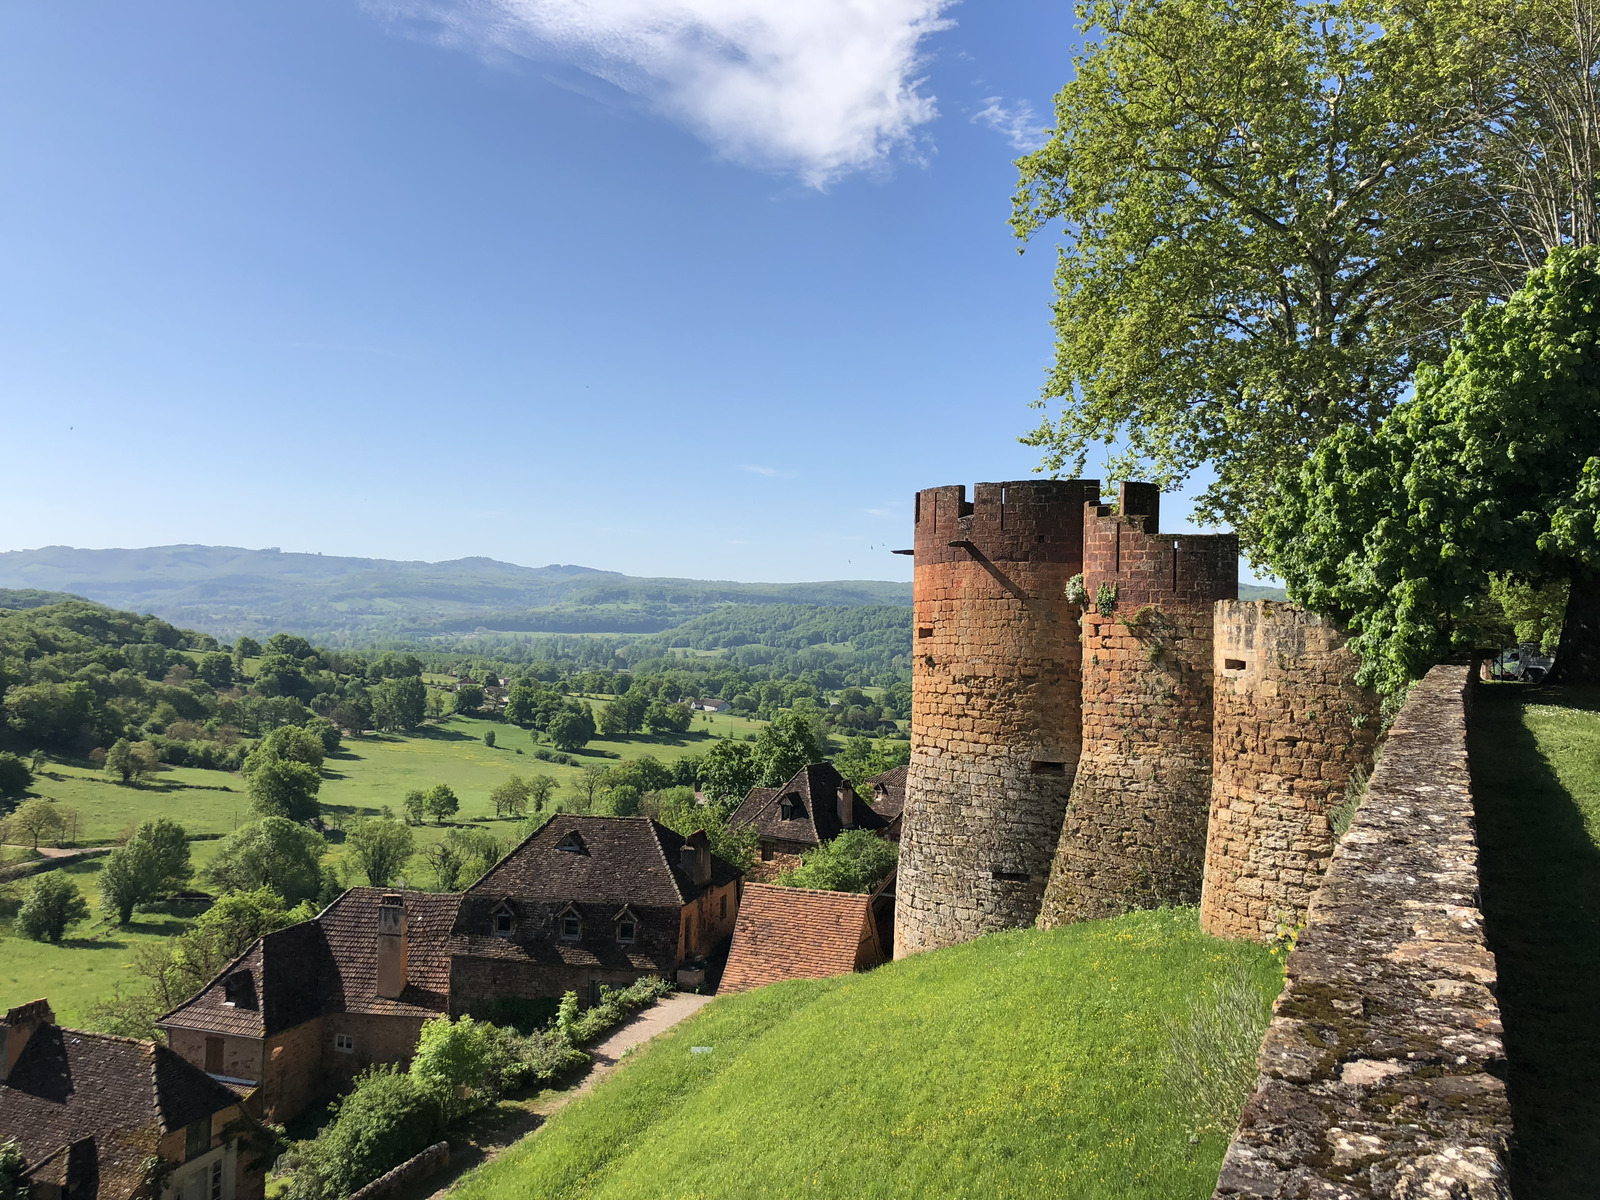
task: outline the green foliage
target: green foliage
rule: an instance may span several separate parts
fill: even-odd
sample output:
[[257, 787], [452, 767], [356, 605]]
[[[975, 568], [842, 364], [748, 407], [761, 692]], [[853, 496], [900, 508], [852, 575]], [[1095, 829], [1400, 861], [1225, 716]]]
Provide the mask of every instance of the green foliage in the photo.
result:
[[384, 818], [367, 818], [356, 822], [347, 835], [345, 846], [350, 863], [367, 876], [368, 882], [372, 887], [387, 887], [397, 877], [415, 850], [415, 837], [410, 827], [401, 821]]
[[11, 752], [0, 752], [0, 804], [21, 800], [33, 783], [33, 771], [28, 761]]
[[[245, 759], [243, 770], [248, 777], [267, 764], [277, 762], [291, 762], [304, 764], [320, 770], [326, 753], [321, 727], [313, 731], [309, 722], [306, 728], [284, 725], [271, 730], [257, 745]], [[322, 725], [331, 729], [331, 724], [323, 720]]]
[[[1361, 680], [1390, 693], [1421, 674], [1477, 632], [1478, 615], [1496, 572], [1535, 586], [1575, 579], [1570, 602], [1591, 604], [1600, 556], [1600, 249], [1556, 252], [1504, 306], [1477, 306], [1468, 313], [1462, 337], [1443, 367], [1419, 370], [1415, 397], [1396, 407], [1374, 433], [1353, 424], [1330, 436], [1284, 487], [1266, 522], [1264, 545], [1295, 600], [1344, 618], [1353, 632], [1352, 647], [1362, 658]], [[1559, 654], [1557, 670], [1588, 670], [1600, 677], [1600, 629], [1590, 629], [1590, 639]]]
[[803, 716], [794, 712], [784, 712], [762, 728], [755, 745], [754, 756], [760, 767], [760, 786], [779, 787], [805, 766], [823, 761], [821, 741], [813, 725]]
[[454, 1121], [484, 1103], [490, 1090], [485, 1087], [491, 1064], [491, 1028], [465, 1016], [453, 1021], [443, 1016], [424, 1023], [409, 1071], [418, 1088], [433, 1099], [446, 1123]]
[[898, 845], [866, 830], [846, 830], [829, 842], [805, 853], [801, 866], [780, 875], [776, 881], [778, 885], [858, 893], [869, 892], [895, 869], [898, 859]]
[[14, 1137], [0, 1143], [0, 1200], [29, 1200], [31, 1186], [25, 1175], [25, 1164], [20, 1145]]
[[282, 1162], [288, 1173], [285, 1200], [340, 1200], [440, 1139], [445, 1131], [438, 1103], [412, 1076], [393, 1066], [371, 1068], [356, 1079], [354, 1089], [336, 1104], [334, 1119], [311, 1141], [298, 1144]]
[[471, 683], [462, 683], [455, 692], [453, 699], [453, 711], [467, 715], [473, 715], [483, 706], [485, 692], [481, 686]]
[[640, 813], [685, 836], [704, 830], [707, 834], [711, 852], [747, 872], [755, 864], [759, 841], [755, 828], [748, 825], [730, 829], [727, 821], [738, 804], [732, 801], [704, 806], [697, 805], [693, 791], [685, 785], [647, 794], [641, 799]]
[[[320, 742], [324, 755], [330, 755], [339, 752], [342, 742], [342, 736], [335, 722], [325, 717], [316, 717], [308, 721], [304, 727], [304, 732], [317, 738]], [[320, 759], [316, 765], [321, 765]]]
[[748, 743], [724, 739], [717, 741], [701, 760], [700, 781], [706, 796], [715, 803], [742, 800], [754, 786], [758, 786], [763, 770], [753, 747]]
[[1108, 618], [1116, 612], [1118, 596], [1117, 585], [1110, 581], [1103, 581], [1096, 590], [1095, 607], [1100, 616]]
[[[508, 816], [521, 818], [526, 815], [533, 789], [527, 780], [517, 774], [513, 774], [490, 791], [489, 798], [497, 816], [502, 817]], [[547, 791], [544, 798], [548, 798]]]
[[232, 686], [234, 673], [232, 661], [229, 655], [219, 652], [211, 652], [203, 655], [199, 661], [196, 672], [203, 681], [214, 688], [220, 689]]
[[454, 816], [460, 809], [459, 799], [448, 784], [440, 783], [428, 790], [424, 798], [424, 812], [435, 819], [436, 823], [442, 825], [446, 818]]
[[469, 826], [450, 829], [442, 841], [431, 843], [424, 849], [424, 857], [434, 872], [437, 890], [446, 892], [461, 890], [472, 885], [503, 857], [506, 845], [488, 830]]
[[870, 778], [910, 762], [910, 742], [884, 739], [875, 742], [865, 737], [854, 737], [847, 740], [843, 751], [832, 759], [833, 764], [842, 776], [859, 790]]
[[496, 743], [496, 734], [493, 728], [485, 731], [483, 738], [485, 745], [489, 748], [494, 748]]
[[402, 801], [402, 807], [407, 821], [413, 824], [422, 824], [427, 812], [427, 793], [421, 789], [411, 789], [405, 795]]
[[1492, 171], [1464, 168], [1475, 136], [1517, 71], [1505, 32], [1466, 5], [1411, 5], [1390, 0], [1134, 0], [1080, 0], [1077, 9], [1087, 48], [1055, 102], [1055, 128], [1045, 147], [1022, 158], [1013, 225], [1022, 238], [1059, 221], [1063, 232], [1055, 282], [1055, 363], [1044, 393], [1063, 407], [1024, 440], [1043, 449], [1046, 470], [1080, 473], [1090, 449], [1119, 439], [1127, 449], [1107, 467], [1112, 477], [1147, 477], [1169, 488], [1204, 463], [1216, 471], [1200, 509], [1238, 529], [1248, 549], [1282, 466], [1296, 467], [1320, 441], [1346, 426], [1371, 430], [1404, 392], [1418, 362], [1437, 361], [1468, 304], [1505, 291], [1522, 250], [1502, 220]]
[[1277, 986], [1264, 987], [1258, 972], [1240, 966], [1234, 972], [1213, 981], [1204, 993], [1190, 998], [1188, 1012], [1172, 1024], [1167, 1051], [1167, 1073], [1177, 1104], [1196, 1136], [1230, 1137], [1257, 1078], [1257, 1061], [1264, 1030], [1268, 1023]]
[[565, 1031], [574, 1045], [583, 1046], [595, 1040], [638, 1010], [649, 1007], [673, 991], [667, 980], [654, 976], [644, 976], [624, 989], [615, 989], [601, 985], [600, 1001], [579, 1013], [575, 994], [569, 992], [564, 995], [556, 1024], [558, 1029]]
[[91, 914], [89, 907], [76, 883], [61, 871], [49, 871], [35, 877], [29, 889], [25, 900], [15, 919], [17, 931], [35, 941], [60, 942], [68, 926], [88, 919]]
[[654, 701], [647, 707], [644, 720], [647, 727], [651, 733], [659, 735], [680, 735], [688, 731], [693, 721], [693, 712], [687, 705], [680, 703], [667, 703], [660, 701]]
[[125, 738], [117, 740], [106, 753], [105, 769], [126, 785], [154, 772], [158, 767], [159, 759], [154, 746], [148, 740], [132, 744]]
[[264, 761], [249, 775], [246, 789], [253, 808], [261, 816], [280, 817], [299, 822], [309, 822], [320, 816], [321, 808], [317, 798], [321, 783], [320, 771], [312, 764], [284, 759]]
[[326, 845], [321, 835], [299, 823], [277, 816], [267, 816], [225, 837], [217, 853], [203, 873], [208, 881], [223, 891], [251, 891], [268, 886], [290, 904], [321, 897], [329, 886], [319, 861]]
[[404, 732], [422, 725], [426, 714], [426, 688], [419, 676], [406, 676], [386, 680], [369, 690], [374, 726], [380, 730], [390, 732]]
[[119, 923], [125, 926], [131, 921], [133, 908], [164, 894], [185, 888], [193, 874], [188, 835], [182, 826], [169, 819], [161, 818], [140, 824], [126, 843], [111, 853], [100, 873], [98, 883], [106, 906], [117, 911]]
[[5, 821], [6, 840], [19, 841], [24, 838], [29, 840], [33, 849], [37, 850], [41, 841], [59, 841], [65, 832], [65, 826], [60, 807], [49, 799], [42, 797], [33, 797], [23, 802]]
[[592, 711], [587, 704], [571, 704], [552, 717], [546, 729], [552, 742], [559, 750], [570, 751], [580, 749], [593, 739], [597, 731]]

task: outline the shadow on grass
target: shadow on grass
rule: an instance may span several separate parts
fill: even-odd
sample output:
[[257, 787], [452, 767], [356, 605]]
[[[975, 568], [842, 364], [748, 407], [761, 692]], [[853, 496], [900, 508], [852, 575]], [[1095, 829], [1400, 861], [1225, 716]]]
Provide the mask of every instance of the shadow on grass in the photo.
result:
[[77, 937], [63, 937], [60, 942], [56, 944], [63, 948], [79, 950], [119, 950], [126, 949], [128, 943], [108, 937], [101, 939]]
[[1524, 704], [1558, 704], [1600, 712], [1600, 693], [1492, 687], [1480, 688], [1474, 701], [1470, 758], [1480, 845], [1480, 878], [1487, 937], [1499, 966], [1499, 992], [1509, 1069], [1507, 1082], [1516, 1135], [1512, 1161], [1512, 1190], [1516, 1195], [1558, 1200], [1600, 1195], [1600, 906], [1600, 852], [1588, 834], [1581, 811], [1521, 718]]
[[166, 937], [175, 937], [187, 931], [189, 927], [189, 922], [173, 917], [155, 920], [141, 919], [137, 913], [133, 920], [125, 928], [127, 932]]
[[409, 732], [411, 737], [427, 740], [456, 741], [481, 741], [481, 737], [474, 736], [470, 734], [440, 726], [423, 726]]

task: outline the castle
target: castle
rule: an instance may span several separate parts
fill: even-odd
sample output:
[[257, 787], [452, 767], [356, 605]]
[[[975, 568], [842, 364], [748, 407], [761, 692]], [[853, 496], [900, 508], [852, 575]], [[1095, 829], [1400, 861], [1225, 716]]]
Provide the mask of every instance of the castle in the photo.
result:
[[1057, 924], [1161, 905], [1200, 903], [1204, 927], [1223, 936], [1263, 938], [1301, 919], [1334, 847], [1330, 813], [1343, 800], [1351, 773], [1370, 761], [1377, 726], [1375, 697], [1354, 685], [1355, 660], [1339, 631], [1324, 619], [1286, 604], [1239, 601], [1236, 537], [1161, 533], [1158, 487], [1122, 483], [1115, 508], [1101, 502], [1098, 480], [978, 483], [969, 503], [962, 485], [925, 489], [915, 501], [912, 758], [906, 785], [896, 919], [896, 958], [1009, 928]]

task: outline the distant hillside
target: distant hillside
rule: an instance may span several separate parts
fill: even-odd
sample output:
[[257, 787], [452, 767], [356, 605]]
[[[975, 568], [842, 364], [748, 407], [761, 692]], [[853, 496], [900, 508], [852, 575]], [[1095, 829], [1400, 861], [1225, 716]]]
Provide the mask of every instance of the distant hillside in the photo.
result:
[[33, 593], [68, 592], [122, 609], [151, 613], [171, 622], [227, 638], [291, 629], [311, 636], [342, 641], [465, 633], [480, 629], [514, 632], [591, 633], [653, 633], [668, 630], [726, 605], [909, 605], [910, 584], [878, 581], [845, 581], [775, 584], [640, 578], [568, 564], [529, 568], [481, 557], [428, 563], [181, 544], [141, 549], [85, 550], [61, 546], [0, 553], [0, 587]]
[[1240, 583], [1238, 590], [1239, 600], [1267, 600], [1284, 602], [1288, 599], [1285, 588], [1265, 585]]

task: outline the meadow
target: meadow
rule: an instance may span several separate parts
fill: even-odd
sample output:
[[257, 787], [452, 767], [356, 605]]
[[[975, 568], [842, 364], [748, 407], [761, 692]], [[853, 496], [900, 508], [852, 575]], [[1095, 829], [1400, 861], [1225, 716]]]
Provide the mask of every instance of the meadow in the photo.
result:
[[651, 1043], [620, 1071], [554, 1115], [545, 1127], [462, 1180], [451, 1200], [619, 1200], [650, 1197], [814, 1196], [856, 1200], [910, 1196], [1202, 1199], [1213, 1191], [1227, 1141], [1221, 1134], [1195, 1136], [1166, 1073], [1167, 1047], [1192, 998], [1241, 975], [1261, 993], [1263, 1018], [1282, 974], [1265, 947], [1206, 938], [1194, 910], [1160, 910], [1053, 930], [1004, 933], [892, 963], [864, 975], [784, 983], [713, 1001], [700, 1014]]

